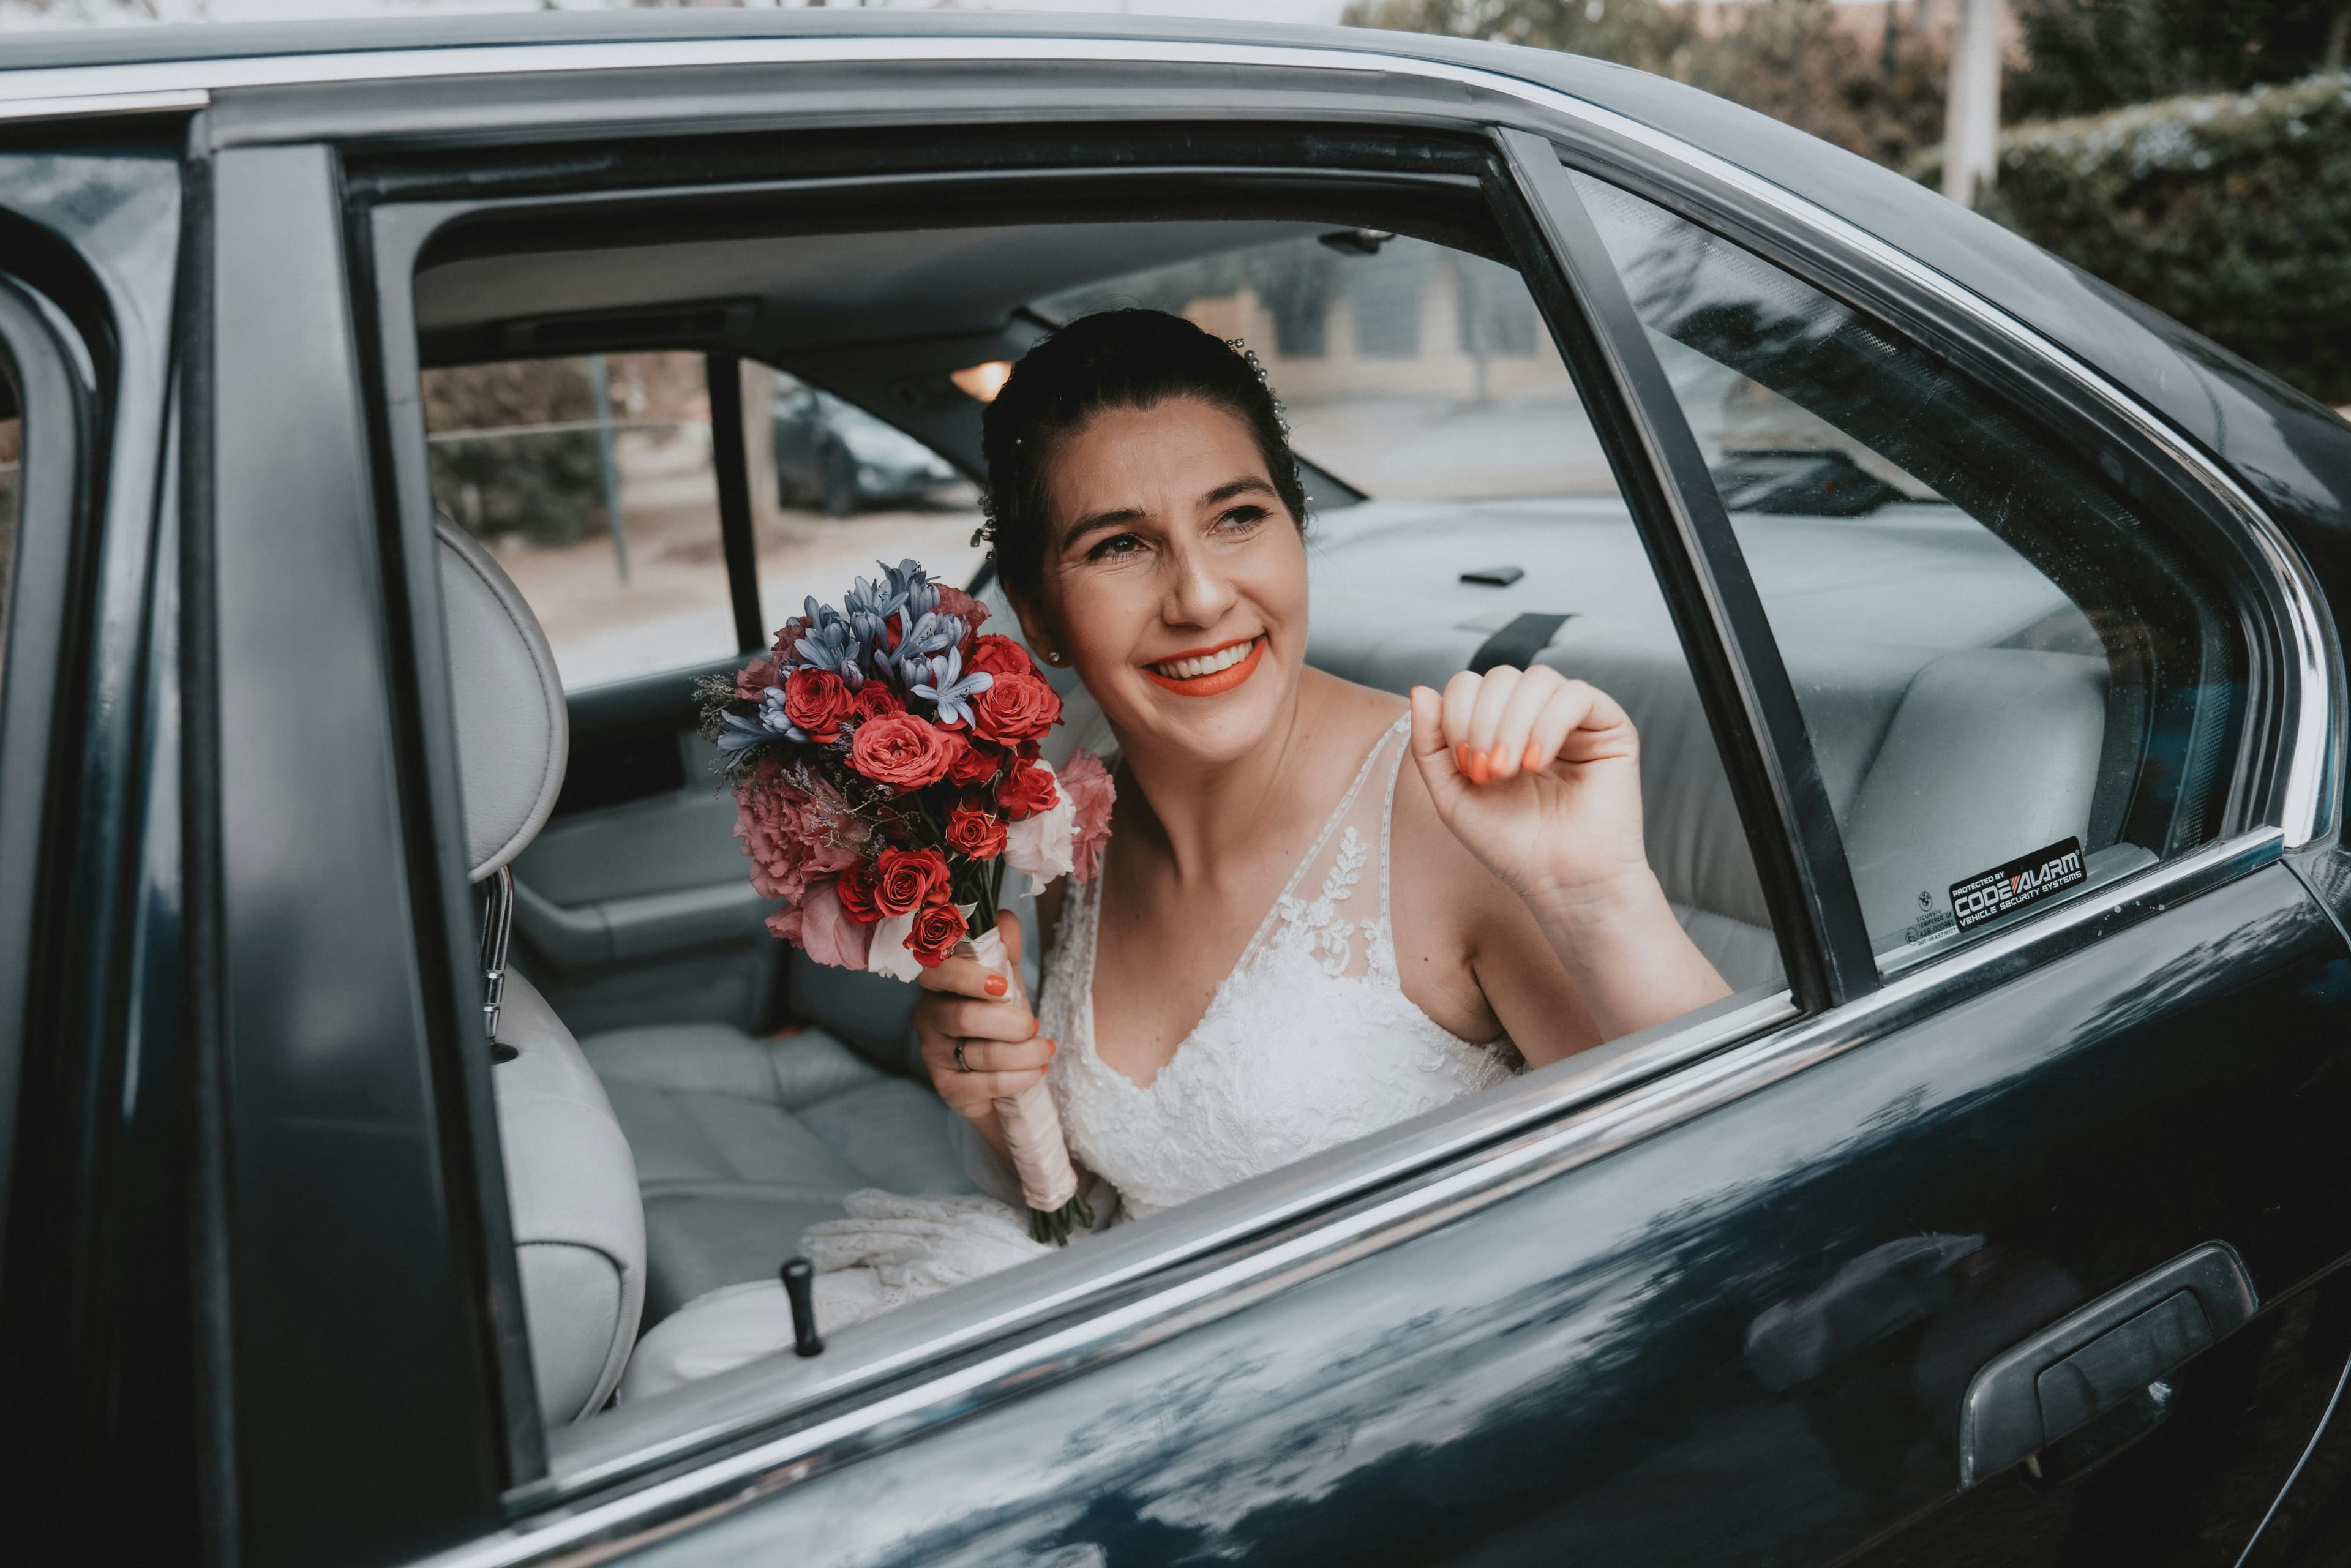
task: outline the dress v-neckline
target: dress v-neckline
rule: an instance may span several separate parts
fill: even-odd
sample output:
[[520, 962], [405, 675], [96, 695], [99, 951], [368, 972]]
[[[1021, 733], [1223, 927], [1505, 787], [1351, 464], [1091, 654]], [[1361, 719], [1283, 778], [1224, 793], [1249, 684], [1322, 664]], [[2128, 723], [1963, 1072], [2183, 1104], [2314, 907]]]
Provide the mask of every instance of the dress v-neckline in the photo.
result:
[[[1286, 900], [1290, 899], [1304, 872], [1317, 861], [1332, 835], [1353, 806], [1388, 740], [1410, 725], [1408, 713], [1384, 728], [1370, 746], [1352, 782], [1311, 843], [1297, 861], [1241, 953], [1217, 985], [1201, 1013], [1148, 1082], [1139, 1082], [1102, 1057], [1097, 1047], [1094, 992], [1102, 907], [1114, 841], [1106, 844], [1092, 886], [1086, 890], [1086, 936], [1078, 1047], [1117, 1082], [1138, 1095], [1149, 1095], [1162, 1083], [1221, 1004], [1229, 987], [1255, 961]], [[1388, 870], [1384, 862], [1380, 872], [1384, 879]]]

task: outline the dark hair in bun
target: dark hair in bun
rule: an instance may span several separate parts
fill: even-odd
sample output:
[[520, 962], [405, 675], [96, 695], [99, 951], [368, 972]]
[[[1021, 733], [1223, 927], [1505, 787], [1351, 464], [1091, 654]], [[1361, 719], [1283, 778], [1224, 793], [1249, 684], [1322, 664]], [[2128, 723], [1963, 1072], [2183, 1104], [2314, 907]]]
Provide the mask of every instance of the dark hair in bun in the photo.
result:
[[1182, 317], [1156, 310], [1127, 308], [1079, 318], [1029, 349], [983, 415], [983, 448], [987, 472], [990, 528], [998, 572], [1008, 592], [1032, 601], [1040, 590], [1050, 522], [1044, 482], [1056, 440], [1107, 409], [1145, 409], [1169, 399], [1192, 397], [1229, 411], [1249, 429], [1278, 494], [1302, 529], [1307, 502], [1277, 402], [1252, 358]]

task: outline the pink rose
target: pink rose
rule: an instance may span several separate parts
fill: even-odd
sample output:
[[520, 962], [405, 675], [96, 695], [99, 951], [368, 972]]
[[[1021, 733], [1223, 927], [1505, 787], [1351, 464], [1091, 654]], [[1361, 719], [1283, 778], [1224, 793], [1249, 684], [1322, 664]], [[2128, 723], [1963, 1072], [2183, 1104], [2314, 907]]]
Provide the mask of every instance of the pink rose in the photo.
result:
[[871, 718], [858, 727], [852, 744], [851, 765], [865, 778], [896, 789], [908, 790], [925, 788], [944, 778], [955, 756], [950, 735], [915, 716], [899, 713]]
[[1115, 789], [1106, 767], [1092, 754], [1081, 750], [1074, 753], [1057, 775], [1059, 786], [1073, 807], [1072, 842], [1072, 873], [1080, 883], [1091, 882], [1099, 869], [1102, 850], [1108, 837]]
[[862, 971], [868, 965], [872, 928], [851, 918], [842, 907], [833, 883], [826, 882], [810, 886], [798, 905], [768, 917], [768, 927], [773, 935], [799, 947], [810, 959], [820, 964]]
[[738, 672], [736, 684], [736, 695], [738, 699], [755, 702], [760, 700], [766, 689], [776, 685], [778, 680], [778, 664], [773, 657], [764, 657], [749, 663]]

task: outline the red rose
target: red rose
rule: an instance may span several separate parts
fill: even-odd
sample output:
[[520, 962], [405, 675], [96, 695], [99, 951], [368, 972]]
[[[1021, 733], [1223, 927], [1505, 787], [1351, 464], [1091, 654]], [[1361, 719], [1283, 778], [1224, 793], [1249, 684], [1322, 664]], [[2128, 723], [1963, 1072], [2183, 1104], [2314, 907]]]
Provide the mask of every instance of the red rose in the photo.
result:
[[866, 779], [898, 790], [922, 789], [942, 779], [954, 757], [951, 737], [929, 723], [903, 712], [881, 715], [857, 727], [850, 755], [851, 765]]
[[1035, 667], [1028, 653], [1018, 643], [1008, 637], [994, 634], [983, 634], [977, 637], [964, 660], [966, 671], [981, 671], [996, 675], [1017, 674], [1034, 675]]
[[940, 584], [935, 612], [955, 617], [962, 621], [967, 629], [965, 646], [968, 647], [979, 625], [989, 617], [990, 612], [981, 601], [961, 590]]
[[935, 967], [946, 961], [967, 935], [967, 925], [963, 916], [951, 906], [935, 904], [926, 907], [915, 915], [904, 945], [925, 968]]
[[854, 697], [840, 676], [828, 670], [805, 665], [790, 671], [784, 683], [784, 707], [788, 719], [816, 741], [830, 741], [837, 737], [841, 724], [854, 711]]
[[844, 870], [838, 878], [836, 889], [841, 906], [850, 918], [861, 924], [873, 924], [883, 917], [875, 901], [875, 873], [872, 862], [860, 862]]
[[997, 674], [990, 687], [974, 699], [975, 728], [985, 737], [1007, 742], [1043, 736], [1061, 718], [1061, 698], [1046, 682], [1032, 674]]
[[1050, 809], [1058, 802], [1060, 796], [1051, 773], [1044, 768], [1020, 764], [1016, 766], [998, 787], [998, 800], [1013, 821], [1022, 821]]
[[892, 713], [904, 712], [904, 704], [889, 686], [878, 679], [868, 679], [854, 695], [853, 702], [860, 719], [868, 719]]
[[936, 849], [903, 850], [893, 847], [883, 850], [872, 867], [872, 905], [881, 915], [893, 917], [909, 914], [925, 905], [947, 904], [950, 897], [951, 882], [947, 863]]
[[1007, 826], [1000, 817], [980, 807], [966, 804], [956, 807], [946, 827], [945, 835], [949, 846], [975, 860], [991, 860], [1003, 852], [1008, 839]]
[[778, 664], [773, 658], [760, 658], [744, 666], [738, 673], [736, 683], [736, 695], [739, 699], [757, 702], [763, 696], [765, 689], [777, 684]]
[[995, 779], [1004, 764], [1003, 755], [994, 747], [965, 735], [956, 735], [959, 748], [946, 775], [949, 781], [965, 786], [985, 785]]

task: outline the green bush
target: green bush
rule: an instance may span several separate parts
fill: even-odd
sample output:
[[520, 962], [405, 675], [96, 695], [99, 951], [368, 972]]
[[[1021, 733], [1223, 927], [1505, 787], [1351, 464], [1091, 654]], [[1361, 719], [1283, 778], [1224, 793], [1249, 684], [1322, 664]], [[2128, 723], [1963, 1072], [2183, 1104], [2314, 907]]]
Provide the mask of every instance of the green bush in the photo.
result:
[[[2019, 125], [2001, 138], [1997, 186], [1983, 209], [2001, 223], [2331, 405], [2351, 404], [2351, 75], [2333, 75], [2241, 93], [2173, 98], [2084, 117]], [[1939, 182], [1939, 157], [1928, 157], [1911, 171], [1930, 183]]]

